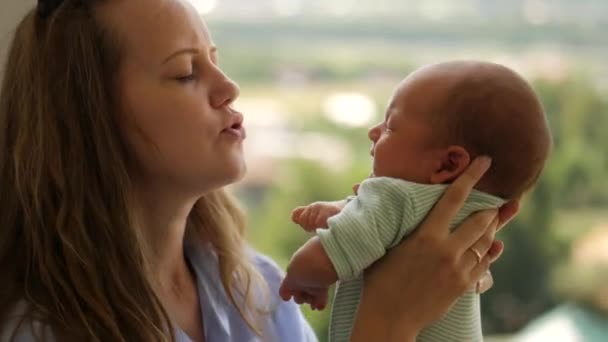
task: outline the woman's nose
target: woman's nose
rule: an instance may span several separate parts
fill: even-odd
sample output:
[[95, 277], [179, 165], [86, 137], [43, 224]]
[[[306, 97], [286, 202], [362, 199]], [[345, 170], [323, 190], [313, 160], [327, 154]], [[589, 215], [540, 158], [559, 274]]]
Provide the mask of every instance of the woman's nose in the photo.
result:
[[212, 107], [217, 108], [221, 108], [225, 106], [229, 105], [237, 99], [240, 93], [240, 89], [238, 85], [224, 74], [220, 71], [219, 73], [220, 75], [215, 86], [212, 90], [210, 94], [210, 102]]

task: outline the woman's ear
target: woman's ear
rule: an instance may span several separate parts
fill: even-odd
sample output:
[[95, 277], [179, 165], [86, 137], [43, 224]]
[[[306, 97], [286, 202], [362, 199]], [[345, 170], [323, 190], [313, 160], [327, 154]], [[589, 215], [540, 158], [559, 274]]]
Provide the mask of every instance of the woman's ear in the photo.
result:
[[456, 179], [468, 166], [470, 164], [471, 160], [470, 156], [466, 149], [460, 146], [452, 145], [441, 153], [439, 166], [431, 175], [430, 180], [432, 184], [440, 184], [449, 183]]

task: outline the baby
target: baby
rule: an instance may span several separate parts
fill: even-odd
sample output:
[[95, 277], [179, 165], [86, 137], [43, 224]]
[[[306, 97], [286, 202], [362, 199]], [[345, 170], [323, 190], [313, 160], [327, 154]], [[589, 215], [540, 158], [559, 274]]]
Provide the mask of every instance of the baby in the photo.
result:
[[[331, 341], [343, 342], [349, 339], [362, 288], [363, 271], [416, 228], [449, 184], [461, 174], [475, 157], [485, 155], [492, 157], [492, 165], [471, 194], [452, 224], [452, 228], [475, 211], [499, 207], [507, 201], [520, 199], [537, 181], [551, 149], [552, 139], [541, 104], [528, 83], [513, 71], [497, 64], [469, 61], [457, 61], [426, 66], [412, 73], [399, 84], [389, 104], [384, 121], [368, 130], [372, 142], [373, 172], [370, 178], [362, 182], [355, 197], [351, 198], [342, 210], [325, 202], [320, 202], [294, 210], [292, 219], [308, 230], [322, 228], [294, 254], [287, 268], [287, 272], [280, 289], [281, 297], [286, 300], [294, 297], [320, 310], [326, 305], [328, 286], [340, 280], [334, 301], [330, 326]], [[479, 295], [473, 289], [457, 301], [445, 317], [419, 334], [418, 341], [482, 341]], [[470, 250], [480, 261], [483, 251]]]

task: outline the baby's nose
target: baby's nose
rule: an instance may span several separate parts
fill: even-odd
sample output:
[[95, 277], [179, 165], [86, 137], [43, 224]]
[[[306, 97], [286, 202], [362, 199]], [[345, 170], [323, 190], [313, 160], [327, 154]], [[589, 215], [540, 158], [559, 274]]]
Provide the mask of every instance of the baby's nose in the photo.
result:
[[368, 134], [369, 139], [373, 142], [375, 143], [379, 137], [379, 126], [377, 125], [369, 129]]

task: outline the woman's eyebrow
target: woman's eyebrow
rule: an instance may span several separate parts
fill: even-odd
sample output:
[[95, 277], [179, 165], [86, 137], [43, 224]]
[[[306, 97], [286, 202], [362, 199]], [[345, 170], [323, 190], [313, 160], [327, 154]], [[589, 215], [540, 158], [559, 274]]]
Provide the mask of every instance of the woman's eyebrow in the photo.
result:
[[[200, 54], [202, 50], [192, 47], [186, 47], [188, 48], [183, 48], [176, 51], [171, 54], [163, 60], [162, 64], [166, 63], [170, 60], [182, 54], [187, 54], [185, 53], [192, 54]], [[209, 48], [209, 52], [213, 54], [217, 52], [217, 47], [213, 45]]]

